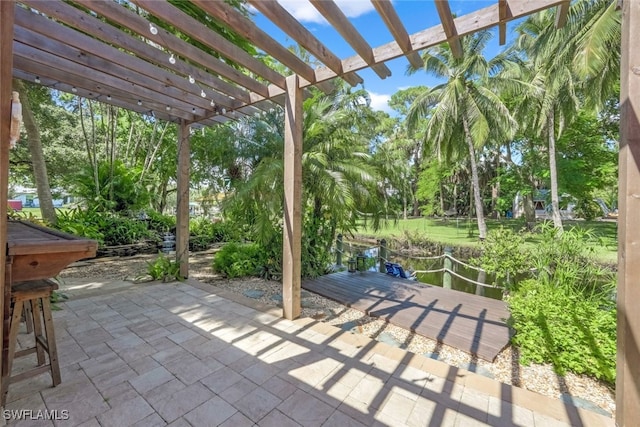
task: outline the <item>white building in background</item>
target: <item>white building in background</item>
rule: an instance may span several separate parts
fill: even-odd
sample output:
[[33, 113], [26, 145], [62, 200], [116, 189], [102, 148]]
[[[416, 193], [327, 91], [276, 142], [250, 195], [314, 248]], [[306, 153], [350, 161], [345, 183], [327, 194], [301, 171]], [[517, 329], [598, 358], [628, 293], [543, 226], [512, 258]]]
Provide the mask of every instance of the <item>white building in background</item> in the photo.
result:
[[[552, 219], [552, 209], [550, 201], [550, 190], [537, 190], [533, 196], [533, 200], [536, 219]], [[521, 218], [524, 214], [524, 197], [518, 191], [513, 203], [513, 218]], [[568, 202], [565, 209], [560, 208], [560, 214], [562, 219], [570, 220], [574, 219], [574, 213], [575, 203]], [[571, 195], [565, 194], [560, 198], [571, 199]]]

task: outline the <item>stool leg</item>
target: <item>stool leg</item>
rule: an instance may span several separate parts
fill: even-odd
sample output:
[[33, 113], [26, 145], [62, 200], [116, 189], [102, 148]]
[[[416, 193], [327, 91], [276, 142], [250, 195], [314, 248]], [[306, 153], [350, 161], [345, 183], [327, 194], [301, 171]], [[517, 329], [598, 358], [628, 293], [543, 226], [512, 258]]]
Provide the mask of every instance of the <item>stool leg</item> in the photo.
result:
[[6, 405], [6, 400], [11, 374], [12, 367], [20, 321], [20, 317], [22, 316], [23, 306], [23, 300], [17, 300], [14, 306], [10, 326], [8, 353], [6, 364], [6, 372], [2, 373], [3, 377], [1, 393], [1, 403], [3, 407]]
[[38, 366], [44, 365], [46, 361], [45, 359], [43, 346], [37, 338], [38, 337], [43, 337], [42, 324], [40, 314], [40, 298], [28, 301], [25, 302], [25, 313], [27, 307], [30, 307], [31, 309], [32, 322], [35, 340], [36, 351], [37, 357], [37, 362]]
[[44, 326], [46, 333], [50, 365], [51, 365], [51, 373], [54, 387], [61, 383], [61, 377], [59, 365], [55, 335], [49, 296], [47, 296], [42, 298], [42, 306], [44, 321]]
[[32, 313], [33, 307], [31, 302], [28, 302], [24, 307], [24, 316], [26, 327], [26, 332], [29, 334], [34, 332], [33, 316]]

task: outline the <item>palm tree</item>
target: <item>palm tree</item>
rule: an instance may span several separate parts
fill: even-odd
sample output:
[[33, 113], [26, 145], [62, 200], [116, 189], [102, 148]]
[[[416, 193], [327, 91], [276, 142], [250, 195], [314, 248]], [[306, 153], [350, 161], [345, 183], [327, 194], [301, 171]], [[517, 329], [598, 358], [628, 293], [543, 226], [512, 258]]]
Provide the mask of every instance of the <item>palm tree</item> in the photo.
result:
[[579, 107], [578, 97], [576, 93], [577, 86], [572, 67], [574, 47], [571, 25], [557, 30], [554, 25], [554, 15], [549, 12], [543, 12], [530, 17], [517, 28], [519, 35], [513, 47], [523, 58], [522, 79], [529, 82], [528, 90], [524, 91], [518, 114], [527, 128], [534, 136], [546, 138], [549, 164], [552, 216], [554, 227], [561, 230], [563, 226], [559, 206], [559, 196], [556, 159], [556, 141]]
[[[423, 55], [425, 71], [447, 81], [420, 95], [414, 102], [407, 117], [407, 122], [410, 128], [414, 128], [420, 118], [429, 116], [424, 146], [441, 147], [446, 159], [466, 151], [470, 162], [474, 202], [480, 240], [485, 239], [487, 233], [477, 165], [478, 153], [489, 140], [500, 141], [510, 138], [515, 128], [516, 124], [507, 108], [494, 90], [509, 81], [493, 72], [510, 64], [501, 56], [488, 61], [483, 55], [483, 51], [491, 37], [491, 32], [482, 31], [462, 39], [463, 56], [459, 59], [454, 57], [448, 45], [441, 45], [426, 51]], [[416, 73], [417, 69], [409, 69], [409, 73]]]

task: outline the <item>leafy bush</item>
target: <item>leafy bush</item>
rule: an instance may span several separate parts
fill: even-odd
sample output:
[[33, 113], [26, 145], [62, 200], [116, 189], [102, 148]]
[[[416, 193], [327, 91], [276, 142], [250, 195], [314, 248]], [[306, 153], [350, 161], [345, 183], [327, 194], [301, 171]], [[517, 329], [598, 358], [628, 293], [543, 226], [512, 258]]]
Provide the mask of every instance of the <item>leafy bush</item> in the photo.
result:
[[221, 250], [217, 252], [214, 258], [213, 265], [214, 271], [221, 273], [230, 278], [254, 275], [258, 275], [264, 264], [264, 252], [260, 246], [256, 244], [249, 244], [227, 243]]
[[165, 282], [176, 280], [181, 281], [185, 279], [180, 275], [180, 264], [175, 260], [173, 260], [160, 252], [158, 256], [153, 262], [147, 262], [148, 266], [148, 274], [155, 280], [161, 280]]
[[146, 217], [146, 221], [148, 225], [148, 229], [151, 231], [157, 232], [158, 234], [162, 234], [171, 231], [176, 225], [176, 216], [166, 215], [162, 214], [154, 210], [147, 210], [143, 212]]
[[523, 282], [508, 300], [512, 315], [512, 325], [517, 333], [511, 340], [521, 350], [521, 360], [522, 364], [550, 362], [557, 373], [563, 375], [568, 371], [580, 374], [586, 374], [605, 381], [613, 385], [615, 381], [616, 365], [616, 315], [615, 304], [607, 292], [593, 293], [586, 295], [567, 287], [555, 286], [549, 282], [541, 282], [529, 279]]
[[102, 218], [105, 215], [93, 209], [82, 209], [78, 207], [66, 211], [60, 210], [57, 213], [57, 222], [55, 227], [61, 231], [95, 240], [104, 245], [104, 235], [101, 230], [105, 227], [100, 227], [104, 222]]
[[208, 249], [213, 243], [224, 242], [235, 240], [237, 236], [229, 222], [223, 222], [219, 221], [215, 222], [203, 217], [191, 219], [189, 224], [190, 234], [190, 250], [196, 251]]
[[524, 248], [524, 237], [520, 234], [516, 233], [510, 229], [500, 227], [500, 228], [489, 232], [483, 246], [482, 254], [477, 261], [484, 270], [495, 275], [498, 282], [503, 280], [502, 283], [505, 289], [510, 290], [513, 285], [512, 280], [516, 275], [523, 272], [528, 268], [530, 260], [530, 255]]
[[104, 242], [106, 246], [133, 244], [145, 239], [151, 237], [150, 233], [145, 222], [132, 218], [114, 215], [105, 215], [104, 222], [105, 227], [101, 230], [104, 235]]

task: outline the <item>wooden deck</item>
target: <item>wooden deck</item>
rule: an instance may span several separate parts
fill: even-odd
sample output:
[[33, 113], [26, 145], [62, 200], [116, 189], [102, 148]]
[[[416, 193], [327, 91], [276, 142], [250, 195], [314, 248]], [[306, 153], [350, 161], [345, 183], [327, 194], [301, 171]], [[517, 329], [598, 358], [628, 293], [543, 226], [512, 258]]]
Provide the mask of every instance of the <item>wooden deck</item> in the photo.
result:
[[313, 279], [307, 279], [302, 282], [303, 288], [364, 312], [369, 315], [381, 318], [394, 325], [408, 329], [418, 334], [464, 351], [488, 361], [493, 361], [499, 352], [507, 346], [512, 332], [505, 322], [510, 316], [506, 304], [502, 301], [457, 291], [395, 278], [382, 273], [372, 272], [357, 273], [339, 272]]

